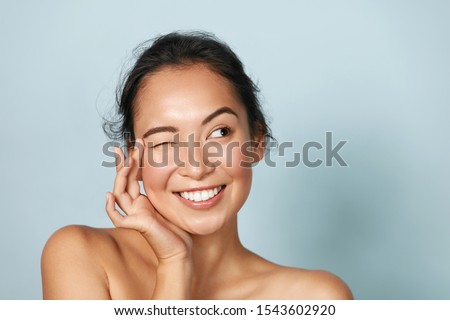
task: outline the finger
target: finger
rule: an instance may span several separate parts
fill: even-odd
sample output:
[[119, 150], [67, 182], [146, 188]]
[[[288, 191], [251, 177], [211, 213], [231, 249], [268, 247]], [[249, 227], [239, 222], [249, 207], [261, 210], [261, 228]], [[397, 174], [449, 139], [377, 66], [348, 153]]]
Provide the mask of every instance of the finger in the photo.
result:
[[127, 187], [127, 191], [130, 196], [134, 199], [140, 196], [140, 186], [138, 180], [138, 173], [140, 169], [140, 156], [142, 153], [142, 146], [139, 140], [137, 140], [133, 149], [131, 153], [130, 160], [130, 165], [131, 169], [128, 175]]
[[122, 224], [125, 217], [115, 208], [115, 200], [114, 195], [108, 192], [106, 195], [106, 203], [105, 208], [108, 215], [111, 220], [116, 227], [120, 227]]
[[127, 191], [127, 187], [128, 179], [127, 177], [131, 169], [127, 163], [118, 171], [115, 178], [113, 190], [113, 194], [118, 204], [123, 211], [127, 212], [131, 207], [133, 200], [130, 196]]
[[124, 162], [125, 158], [122, 149], [117, 147], [114, 147], [115, 156], [116, 166], [116, 172], [117, 172], [124, 166]]

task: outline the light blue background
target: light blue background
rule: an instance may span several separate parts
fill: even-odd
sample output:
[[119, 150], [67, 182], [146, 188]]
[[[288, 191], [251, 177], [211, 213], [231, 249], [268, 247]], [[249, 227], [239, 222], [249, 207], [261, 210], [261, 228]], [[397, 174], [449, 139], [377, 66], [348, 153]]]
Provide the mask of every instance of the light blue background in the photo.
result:
[[[112, 186], [115, 170], [102, 167], [102, 146], [107, 140], [101, 129], [101, 116], [110, 110], [121, 71], [130, 64], [133, 48], [143, 41], [160, 34], [180, 29], [199, 29], [211, 31], [229, 44], [242, 59], [249, 73], [260, 85], [265, 109], [272, 122], [273, 131], [278, 141], [294, 141], [294, 148], [283, 157], [272, 156], [279, 164], [275, 169], [262, 164], [256, 168], [252, 193], [240, 216], [240, 229], [243, 243], [259, 254], [280, 264], [331, 271], [347, 281], [357, 299], [450, 299], [450, 203], [449, 145], [450, 69], [450, 6], [448, 1], [227, 1], [1, 1], [0, 6], [0, 115], [1, 121], [0, 194], [2, 206], [0, 229], [0, 299], [41, 299], [40, 254], [47, 239], [56, 229], [69, 224], [84, 224], [99, 227], [112, 226], [104, 211], [104, 195]], [[325, 142], [325, 131], [332, 131], [334, 141], [349, 140], [340, 153], [350, 166], [284, 168], [282, 160], [292, 160], [292, 151], [301, 152], [302, 145], [309, 141]], [[311, 153], [313, 159], [324, 155], [322, 150]]]

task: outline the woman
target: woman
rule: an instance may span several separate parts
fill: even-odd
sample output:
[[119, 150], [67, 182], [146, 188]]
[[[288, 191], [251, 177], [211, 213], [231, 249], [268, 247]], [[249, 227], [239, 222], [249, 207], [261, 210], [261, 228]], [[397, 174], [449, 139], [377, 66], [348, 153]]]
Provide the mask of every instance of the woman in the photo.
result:
[[[239, 239], [237, 228], [237, 214], [250, 192], [253, 165], [263, 158], [264, 152], [264, 140], [270, 133], [257, 99], [257, 88], [245, 73], [241, 62], [226, 44], [205, 33], [171, 33], [157, 39], [138, 59], [125, 81], [118, 100], [118, 110], [121, 117], [118, 130], [115, 123], [107, 123], [104, 127], [111, 136], [129, 134], [127, 159], [121, 149], [116, 148], [116, 176], [113, 191], [107, 193], [106, 210], [116, 228], [98, 229], [81, 226], [69, 226], [57, 231], [46, 244], [42, 258], [43, 293], [45, 299], [347, 299], [352, 297], [350, 290], [338, 277], [324, 271], [314, 271], [281, 266], [268, 261], [244, 248]], [[141, 195], [139, 181], [141, 180], [146, 193]], [[116, 203], [124, 213], [117, 211]]]

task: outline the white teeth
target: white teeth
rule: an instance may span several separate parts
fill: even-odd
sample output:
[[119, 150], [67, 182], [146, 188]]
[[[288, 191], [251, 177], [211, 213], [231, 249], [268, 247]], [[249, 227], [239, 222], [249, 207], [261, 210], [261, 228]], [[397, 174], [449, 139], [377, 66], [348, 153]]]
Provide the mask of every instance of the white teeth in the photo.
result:
[[204, 190], [191, 192], [180, 192], [179, 195], [185, 199], [197, 202], [209, 200], [219, 193], [222, 188], [221, 186], [220, 186], [213, 189]]

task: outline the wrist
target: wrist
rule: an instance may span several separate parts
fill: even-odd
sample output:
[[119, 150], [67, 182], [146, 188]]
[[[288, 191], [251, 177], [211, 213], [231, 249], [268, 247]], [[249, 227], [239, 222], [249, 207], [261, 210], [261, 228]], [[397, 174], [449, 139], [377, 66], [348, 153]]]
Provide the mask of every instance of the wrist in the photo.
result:
[[169, 259], [160, 259], [158, 264], [157, 271], [158, 274], [174, 273], [178, 274], [191, 275], [193, 271], [193, 268], [191, 259], [187, 257], [179, 257], [175, 258]]
[[152, 299], [165, 299], [163, 300], [172, 299], [181, 300], [190, 299], [191, 289], [191, 285], [193, 273], [192, 263], [191, 263], [190, 259], [182, 259], [184, 260], [164, 261], [159, 263], [156, 272], [156, 284]]

